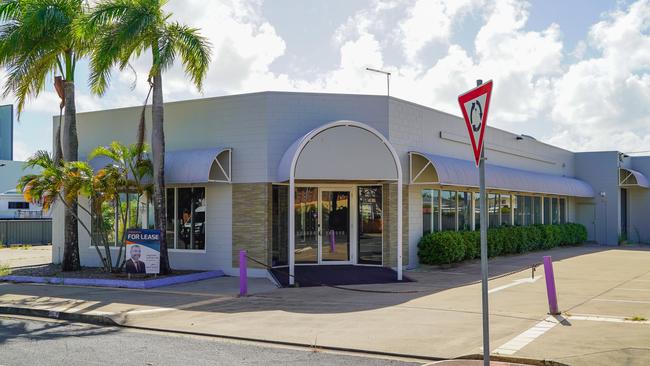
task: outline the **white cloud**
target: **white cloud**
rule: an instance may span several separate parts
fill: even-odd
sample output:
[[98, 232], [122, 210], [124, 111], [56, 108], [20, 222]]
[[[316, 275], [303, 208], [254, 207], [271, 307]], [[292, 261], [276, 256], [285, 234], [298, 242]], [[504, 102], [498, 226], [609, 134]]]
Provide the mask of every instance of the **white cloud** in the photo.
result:
[[588, 44], [601, 53], [597, 56], [582, 60], [570, 66], [554, 85], [554, 106], [552, 112], [553, 121], [567, 131], [550, 140], [577, 150], [600, 149], [645, 150], [650, 140], [650, 50], [650, 2], [642, 0], [633, 4], [627, 9], [615, 11], [605, 19], [592, 26], [589, 33]]
[[[574, 149], [640, 149], [650, 142], [650, 1], [641, 0], [605, 15], [590, 28], [588, 38], [579, 42], [573, 50], [565, 50], [560, 25], [551, 23], [537, 30], [527, 29], [531, 8], [525, 0], [372, 0], [368, 6], [351, 15], [337, 27], [323, 53], [333, 45], [340, 50], [338, 65], [325, 72], [314, 74], [307, 80], [274, 71], [273, 64], [287, 52], [286, 44], [271, 22], [263, 17], [261, 0], [169, 1], [166, 9], [174, 14], [173, 19], [199, 28], [213, 45], [213, 59], [205, 84], [206, 96], [268, 90], [286, 90], [384, 94], [385, 77], [364, 70], [369, 66], [392, 71], [391, 95], [457, 114], [456, 96], [474, 85], [475, 79], [494, 79], [495, 85], [490, 124], [520, 132], [536, 134], [546, 141]], [[101, 99], [78, 92], [77, 102], [79, 111], [141, 104], [147, 91], [146, 75], [150, 64], [149, 54], [132, 63], [138, 75], [135, 90], [130, 90], [135, 76], [131, 70], [114, 74], [113, 84], [107, 95]], [[178, 61], [164, 76], [165, 100], [177, 100], [202, 96], [188, 82]], [[456, 35], [469, 15], [482, 23], [472, 42], [462, 43]], [[53, 92], [46, 92], [27, 107], [37, 112], [57, 110], [58, 98]], [[427, 59], [431, 45], [438, 53], [435, 59]]]
[[416, 61], [417, 54], [428, 44], [433, 41], [438, 41], [443, 43], [447, 43], [452, 33], [454, 23], [466, 12], [473, 8], [477, 8], [482, 5], [482, 0], [417, 0], [413, 6], [407, 11], [407, 17], [399, 24], [399, 30], [401, 33], [403, 50], [408, 59], [412, 62]]

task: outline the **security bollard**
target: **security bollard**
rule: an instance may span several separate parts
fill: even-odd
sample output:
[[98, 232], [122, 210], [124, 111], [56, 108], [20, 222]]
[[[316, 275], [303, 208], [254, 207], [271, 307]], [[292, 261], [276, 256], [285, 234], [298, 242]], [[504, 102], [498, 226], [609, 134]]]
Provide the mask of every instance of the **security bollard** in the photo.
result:
[[556, 288], [555, 284], [553, 268], [552, 260], [551, 256], [544, 256], [543, 259], [548, 300], [549, 306], [549, 312], [551, 315], [555, 315], [559, 314], [558, 307]]
[[239, 296], [247, 296], [247, 254], [246, 250], [241, 250], [239, 254], [240, 281], [240, 291]]

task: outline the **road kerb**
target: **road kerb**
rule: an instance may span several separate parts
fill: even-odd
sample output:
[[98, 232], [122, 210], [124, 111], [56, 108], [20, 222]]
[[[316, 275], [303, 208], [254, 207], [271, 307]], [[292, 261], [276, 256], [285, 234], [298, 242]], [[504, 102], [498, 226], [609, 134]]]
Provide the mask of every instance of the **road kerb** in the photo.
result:
[[[140, 330], [159, 332], [166, 332], [178, 334], [219, 338], [231, 340], [261, 343], [284, 346], [349, 353], [354, 354], [392, 357], [433, 362], [438, 361], [448, 361], [449, 359], [440, 357], [413, 355], [407, 354], [341, 347], [309, 344], [297, 342], [278, 341], [274, 340], [235, 336], [201, 332], [157, 328], [123, 324], [106, 315], [86, 314], [81, 313], [22, 307], [0, 305], [0, 314], [11, 315], [18, 315], [53, 319], [104, 326], [112, 326]], [[524, 365], [543, 366], [568, 366], [562, 363], [546, 360], [539, 360], [505, 356], [492, 355], [495, 361], [500, 361]], [[480, 359], [481, 355], [458, 356], [457, 360], [475, 360]]]

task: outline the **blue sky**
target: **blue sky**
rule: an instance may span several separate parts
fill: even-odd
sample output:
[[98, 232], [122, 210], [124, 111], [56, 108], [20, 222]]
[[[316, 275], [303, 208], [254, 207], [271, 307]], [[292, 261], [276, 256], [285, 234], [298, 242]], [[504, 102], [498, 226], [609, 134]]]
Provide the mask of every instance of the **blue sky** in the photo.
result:
[[[379, 94], [385, 93], [385, 80], [364, 70], [367, 65], [392, 71], [392, 95], [458, 115], [455, 97], [473, 85], [475, 78], [494, 79], [495, 85], [490, 124], [519, 133], [525, 133], [572, 150], [616, 149], [626, 151], [649, 150], [650, 136], [650, 11], [650, 0], [628, 1], [581, 0], [561, 1], [475, 0], [301, 0], [210, 0], [170, 0], [167, 6], [175, 19], [201, 28], [213, 45], [214, 57], [203, 94], [189, 87], [179, 66], [165, 74], [165, 100], [175, 100], [268, 90], [314, 91]], [[79, 87], [77, 109], [83, 111], [137, 105], [145, 98], [147, 57], [132, 62], [139, 79], [131, 71], [115, 75], [109, 92], [102, 98], [91, 96], [86, 85], [88, 63], [80, 63], [76, 79]], [[51, 117], [58, 113], [58, 100], [49, 87], [42, 95], [28, 105], [15, 129], [15, 158], [23, 159], [38, 149], [51, 149]]]

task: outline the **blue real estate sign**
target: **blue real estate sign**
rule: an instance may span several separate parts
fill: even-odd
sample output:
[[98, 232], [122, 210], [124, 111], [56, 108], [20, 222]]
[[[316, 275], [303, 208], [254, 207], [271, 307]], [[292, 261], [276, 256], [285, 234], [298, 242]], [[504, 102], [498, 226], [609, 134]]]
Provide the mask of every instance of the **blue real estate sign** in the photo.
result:
[[126, 272], [132, 274], [158, 274], [160, 267], [160, 240], [161, 234], [160, 230], [146, 229], [128, 229], [126, 235], [126, 247], [127, 259], [125, 265]]

